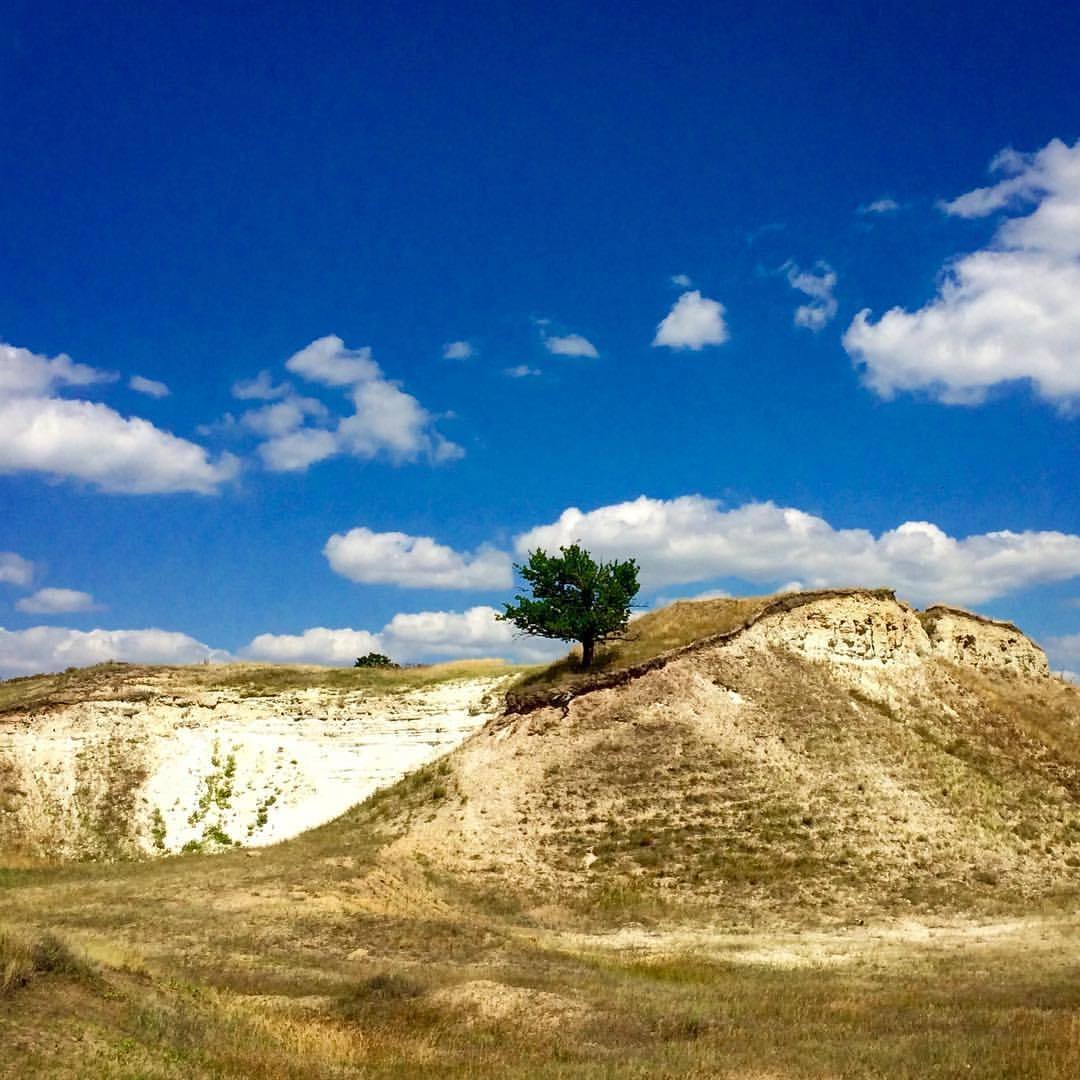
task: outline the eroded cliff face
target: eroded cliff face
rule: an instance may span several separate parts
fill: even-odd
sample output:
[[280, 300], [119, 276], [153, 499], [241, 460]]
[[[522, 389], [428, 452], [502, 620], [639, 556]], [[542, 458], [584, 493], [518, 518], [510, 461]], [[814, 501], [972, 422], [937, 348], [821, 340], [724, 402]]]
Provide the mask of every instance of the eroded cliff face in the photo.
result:
[[986, 672], [1038, 679], [1050, 675], [1044, 651], [1012, 624], [939, 604], [921, 613], [883, 591], [839, 590], [791, 597], [792, 608], [770, 611], [743, 632], [747, 644], [762, 642], [794, 651], [808, 658], [840, 663], [861, 662], [916, 668], [930, 655]]
[[270, 844], [328, 821], [374, 792], [455, 746], [499, 710], [501, 678], [456, 679], [415, 690], [381, 693], [305, 689], [269, 696], [247, 696], [238, 691], [156, 692], [153, 683], [139, 690], [144, 700], [95, 700], [0, 715], [0, 850], [63, 858], [109, 858], [164, 854], [198, 846], [202, 849]]
[[960, 609], [939, 605], [927, 609], [920, 617], [935, 654], [953, 662], [969, 665], [984, 671], [997, 672], [1035, 678], [1049, 676], [1049, 668], [1044, 651], [1012, 624], [989, 619]]
[[[915, 610], [884, 593], [838, 591], [831, 594], [807, 594], [805, 603], [766, 614], [744, 632], [744, 646], [767, 644], [791, 650], [811, 659], [841, 662], [855, 661], [906, 667], [918, 665], [931, 650], [931, 643]], [[802, 598], [792, 597], [793, 604]]]

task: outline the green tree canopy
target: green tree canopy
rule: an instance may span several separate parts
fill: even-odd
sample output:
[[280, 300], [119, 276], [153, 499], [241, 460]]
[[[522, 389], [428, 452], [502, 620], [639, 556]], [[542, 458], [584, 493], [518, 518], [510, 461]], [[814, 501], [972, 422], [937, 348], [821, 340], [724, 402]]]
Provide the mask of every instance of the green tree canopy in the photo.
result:
[[540, 549], [530, 552], [527, 563], [514, 567], [531, 589], [532, 597], [518, 595], [513, 603], [504, 604], [504, 612], [497, 617], [528, 634], [580, 643], [582, 648], [582, 668], [592, 666], [597, 644], [623, 633], [628, 625], [632, 602], [639, 589], [637, 563], [633, 560], [598, 563], [578, 544], [560, 548], [560, 555], [550, 555]]

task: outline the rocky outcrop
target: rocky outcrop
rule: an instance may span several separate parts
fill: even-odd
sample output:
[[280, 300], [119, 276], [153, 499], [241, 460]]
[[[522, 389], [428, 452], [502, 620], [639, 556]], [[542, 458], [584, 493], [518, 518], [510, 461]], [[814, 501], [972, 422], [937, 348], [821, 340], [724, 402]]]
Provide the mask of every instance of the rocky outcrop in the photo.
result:
[[981, 670], [1030, 677], [1044, 677], [1050, 675], [1045, 653], [1013, 624], [995, 620], [960, 609], [936, 604], [921, 614], [920, 619], [936, 655], [953, 662], [972, 666]]
[[837, 591], [829, 593], [795, 594], [803, 603], [766, 610], [745, 633], [748, 644], [760, 642], [795, 651], [811, 659], [844, 662], [872, 662], [889, 665], [916, 665], [930, 650], [930, 643], [915, 611], [886, 591]]
[[0, 716], [0, 849], [64, 858], [134, 857], [189, 849], [263, 845], [282, 840], [332, 819], [372, 793], [455, 746], [498, 711], [503, 678], [458, 679], [416, 689], [388, 693], [303, 689], [267, 696], [249, 696], [234, 690], [180, 694], [148, 692], [145, 700], [95, 700]]

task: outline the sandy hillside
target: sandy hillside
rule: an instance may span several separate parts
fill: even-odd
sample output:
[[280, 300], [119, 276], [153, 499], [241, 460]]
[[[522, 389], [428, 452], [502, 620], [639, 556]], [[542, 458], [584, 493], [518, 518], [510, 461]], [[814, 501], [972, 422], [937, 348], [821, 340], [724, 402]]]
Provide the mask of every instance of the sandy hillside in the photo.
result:
[[602, 903], [614, 896], [702, 903], [760, 915], [774, 909], [822, 909], [856, 918], [873, 910], [1004, 904], [1068, 892], [1080, 884], [1080, 691], [1050, 676], [1042, 651], [1015, 627], [946, 607], [916, 612], [883, 590], [791, 595], [758, 605], [740, 625], [624, 670], [608, 670], [583, 683], [512, 697], [513, 711], [492, 720], [449, 758], [446, 799], [410, 818], [386, 858], [422, 859], [488, 890], [512, 886], [542, 905], [553, 897], [580, 895]]

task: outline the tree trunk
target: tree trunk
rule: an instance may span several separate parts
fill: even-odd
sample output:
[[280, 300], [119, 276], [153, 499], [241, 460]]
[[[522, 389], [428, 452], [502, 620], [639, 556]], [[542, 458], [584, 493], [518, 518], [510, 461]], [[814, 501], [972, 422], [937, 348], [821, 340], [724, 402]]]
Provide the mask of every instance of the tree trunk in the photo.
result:
[[581, 665], [584, 670], [590, 668], [593, 662], [595, 650], [595, 641], [592, 637], [581, 640], [582, 650], [582, 661]]

